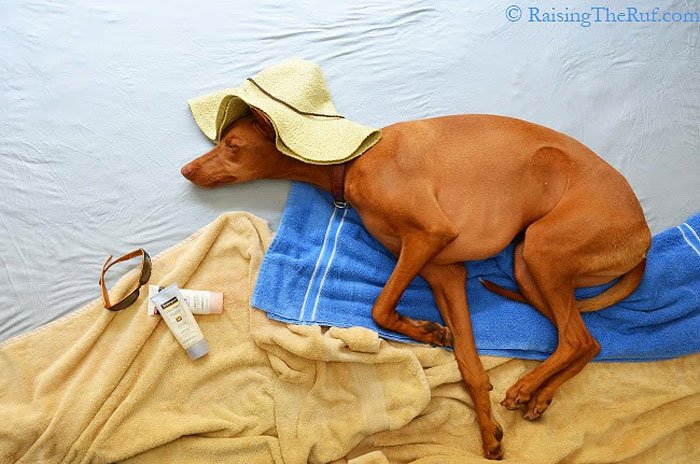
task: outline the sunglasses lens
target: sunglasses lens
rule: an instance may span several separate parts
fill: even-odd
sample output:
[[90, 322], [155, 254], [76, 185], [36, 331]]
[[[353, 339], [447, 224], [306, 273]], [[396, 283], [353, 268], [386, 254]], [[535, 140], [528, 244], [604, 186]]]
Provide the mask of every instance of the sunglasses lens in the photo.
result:
[[136, 289], [123, 300], [118, 303], [111, 308], [107, 308], [112, 311], [119, 311], [124, 309], [128, 307], [132, 304], [138, 299], [139, 295], [139, 289]]
[[140, 285], [143, 285], [148, 282], [151, 276], [152, 265], [150, 257], [146, 254], [145, 256], [143, 273], [142, 274], [140, 280]]

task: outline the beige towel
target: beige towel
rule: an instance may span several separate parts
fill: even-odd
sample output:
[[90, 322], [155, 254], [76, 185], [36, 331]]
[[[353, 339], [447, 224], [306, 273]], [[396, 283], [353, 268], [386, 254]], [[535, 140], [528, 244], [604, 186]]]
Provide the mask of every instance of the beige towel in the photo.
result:
[[[483, 462], [475, 418], [452, 355], [442, 349], [384, 341], [368, 330], [292, 326], [273, 321], [248, 305], [257, 270], [272, 235], [265, 222], [243, 212], [224, 215], [177, 246], [154, 258], [152, 282], [224, 291], [225, 306], [223, 315], [196, 316], [212, 352], [200, 360], [191, 362], [160, 319], [145, 315], [143, 294], [133, 307], [115, 314], [102, 309], [98, 300], [66, 317], [0, 345], [0, 462], [48, 463], [169, 462], [287, 463], [328, 462], [357, 464]], [[494, 411], [505, 430], [506, 462], [525, 463], [583, 462], [690, 463], [700, 462], [700, 354], [670, 361], [639, 364], [592, 364], [559, 391], [550, 409], [539, 422], [531, 423], [497, 405]], [[495, 404], [511, 384], [537, 362], [483, 357], [495, 388], [492, 397]], [[125, 276], [112, 290], [115, 298], [127, 291], [138, 277], [136, 269]]]

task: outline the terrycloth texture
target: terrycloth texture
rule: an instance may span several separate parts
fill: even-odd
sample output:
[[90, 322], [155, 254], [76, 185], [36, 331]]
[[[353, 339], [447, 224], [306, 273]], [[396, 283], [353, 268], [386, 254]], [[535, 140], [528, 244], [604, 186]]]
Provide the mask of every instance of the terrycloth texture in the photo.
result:
[[[371, 316], [371, 307], [395, 266], [396, 259], [365, 230], [355, 210], [336, 210], [330, 195], [306, 184], [296, 183], [292, 188], [277, 235], [264, 259], [252, 302], [253, 306], [265, 310], [271, 317], [282, 321], [309, 324], [317, 323], [339, 327], [362, 326], [379, 332], [386, 338], [407, 341], [411, 339], [376, 326]], [[614, 307], [582, 315], [591, 333], [603, 345], [597, 361], [643, 361], [667, 359], [700, 351], [700, 336], [700, 217], [699, 213], [680, 225], [656, 235], [647, 259], [647, 269], [642, 283], [632, 295]], [[482, 277], [509, 288], [517, 288], [512, 276], [512, 245], [501, 253], [487, 260], [468, 262], [467, 292], [476, 342], [479, 353], [528, 359], [544, 359], [557, 347], [557, 333], [547, 319], [530, 306], [508, 300], [483, 288], [478, 279]], [[398, 307], [399, 312], [414, 318], [442, 322], [429, 287], [419, 276], [407, 290]], [[579, 298], [598, 294], [606, 286], [576, 291]]]
[[[380, 344], [376, 335], [362, 328], [322, 334], [318, 327], [300, 327], [295, 334], [279, 324], [271, 325], [261, 311], [251, 323], [249, 301], [256, 273], [272, 234], [264, 222], [247, 214], [235, 213], [223, 216], [181, 244], [153, 259], [152, 283], [223, 291], [225, 308], [222, 315], [195, 316], [212, 352], [192, 362], [160, 319], [146, 316], [146, 291], [132, 307], [117, 313], [104, 310], [98, 300], [62, 319], [0, 345], [0, 462], [200, 462], [275, 462], [306, 463], [309, 456], [320, 462], [341, 458], [367, 434], [399, 428], [419, 414], [429, 401], [429, 390], [420, 365], [411, 352]], [[136, 269], [121, 279], [110, 293], [116, 297], [130, 290], [138, 277]], [[254, 344], [250, 324], [261, 326], [256, 332], [265, 351]], [[307, 428], [297, 430], [297, 419]]]
[[[161, 320], [145, 315], [145, 295], [131, 307], [117, 314], [103, 310], [98, 300], [64, 318], [0, 345], [0, 462], [40, 463], [154, 463], [187, 463], [208, 462], [296, 464], [333, 462], [358, 464], [419, 463], [483, 463], [475, 417], [452, 354], [441, 349], [381, 340], [374, 332], [361, 328], [345, 329], [287, 325], [271, 320], [248, 304], [256, 273], [272, 234], [262, 221], [247, 214], [229, 213], [153, 260], [153, 282], [224, 291], [226, 304], [222, 315], [196, 316], [212, 352], [198, 361], [190, 361]], [[665, 362], [618, 365], [591, 365], [561, 389], [543, 420], [532, 424], [495, 404], [507, 387], [537, 362], [482, 357], [495, 388], [492, 396], [495, 414], [505, 428], [506, 463], [660, 462], [695, 463], [700, 457], [700, 385], [697, 381], [700, 354]], [[115, 298], [129, 290], [138, 277], [135, 269], [119, 281], [112, 292]]]
[[265, 113], [273, 124], [276, 134], [276, 147], [284, 154], [311, 164], [331, 164], [347, 161], [360, 155], [380, 139], [381, 131], [344, 119], [337, 111], [333, 103], [327, 83], [319, 66], [309, 61], [297, 59], [290, 59], [269, 67], [252, 77], [253, 82], [246, 80], [237, 88], [222, 90], [189, 100], [189, 105], [196, 123], [208, 138], [215, 142], [219, 141], [225, 128], [237, 120], [247, 115], [251, 106]]

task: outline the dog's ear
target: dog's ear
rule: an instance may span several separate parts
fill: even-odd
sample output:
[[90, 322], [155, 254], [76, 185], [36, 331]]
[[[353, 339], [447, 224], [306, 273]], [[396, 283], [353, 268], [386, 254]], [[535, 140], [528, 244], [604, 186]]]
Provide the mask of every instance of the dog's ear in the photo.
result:
[[267, 116], [261, 111], [256, 109], [251, 106], [250, 108], [253, 115], [255, 119], [255, 123], [268, 138], [273, 139], [275, 138], [275, 131], [273, 126], [271, 122]]

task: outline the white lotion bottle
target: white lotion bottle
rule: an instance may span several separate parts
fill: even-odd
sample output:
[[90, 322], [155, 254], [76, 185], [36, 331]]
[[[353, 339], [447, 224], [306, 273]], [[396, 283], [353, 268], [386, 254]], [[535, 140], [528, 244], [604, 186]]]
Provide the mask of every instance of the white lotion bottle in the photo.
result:
[[[200, 290], [179, 289], [188, 307], [193, 314], [220, 314], [223, 310], [223, 293]], [[151, 301], [146, 309], [148, 316], [154, 316], [158, 314], [157, 306]], [[149, 299], [165, 288], [157, 285], [149, 285]]]
[[195, 360], [209, 353], [209, 347], [207, 343], [204, 339], [203, 335], [176, 284], [172, 284], [156, 294], [151, 300], [175, 337], [191, 359]]

